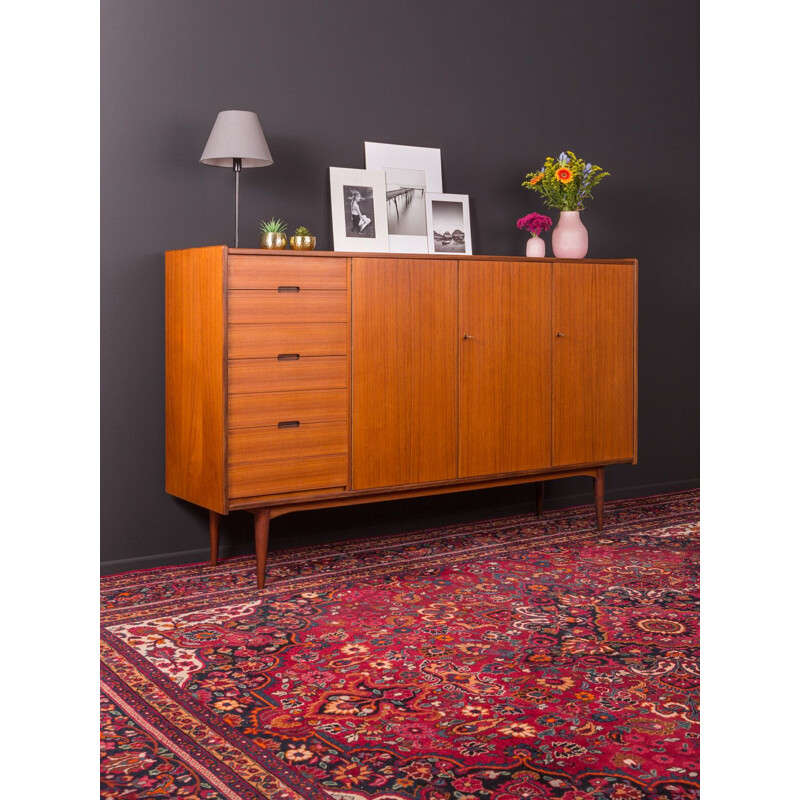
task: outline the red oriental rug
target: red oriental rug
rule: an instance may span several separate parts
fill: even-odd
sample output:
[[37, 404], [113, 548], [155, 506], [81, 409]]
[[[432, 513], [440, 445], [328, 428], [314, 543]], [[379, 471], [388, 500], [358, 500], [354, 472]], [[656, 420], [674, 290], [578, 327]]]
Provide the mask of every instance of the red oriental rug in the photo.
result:
[[596, 532], [592, 505], [361, 541], [269, 553], [266, 590], [256, 590], [253, 558], [112, 576], [102, 580], [102, 797], [128, 798], [409, 800], [556, 798], [563, 800], [682, 800], [699, 797], [698, 680], [698, 492], [691, 491], [606, 504], [606, 531]]

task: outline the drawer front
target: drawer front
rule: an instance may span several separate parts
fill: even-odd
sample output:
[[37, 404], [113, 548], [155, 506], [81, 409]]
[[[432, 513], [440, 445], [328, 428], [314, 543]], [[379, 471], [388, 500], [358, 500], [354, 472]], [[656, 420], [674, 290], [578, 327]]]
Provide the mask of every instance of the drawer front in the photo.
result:
[[337, 322], [342, 323], [346, 322], [346, 291], [302, 290], [295, 292], [284, 292], [277, 290], [237, 290], [228, 292], [228, 318], [230, 324], [257, 323]]
[[317, 391], [299, 391], [233, 395], [228, 398], [228, 427], [230, 431], [241, 428], [274, 426], [283, 421], [300, 421], [302, 425], [310, 422], [347, 421], [347, 393], [345, 389]]
[[228, 354], [231, 359], [276, 357], [282, 354], [298, 354], [302, 356], [346, 355], [347, 327], [345, 323], [291, 323], [281, 325], [255, 324], [230, 325], [228, 331]]
[[242, 359], [228, 362], [228, 391], [230, 395], [260, 392], [270, 392], [323, 389], [347, 388], [347, 360], [345, 356], [333, 356], [329, 357], [301, 357], [293, 360], [271, 359]]
[[289, 459], [260, 463], [251, 463], [229, 467], [229, 497], [240, 498], [318, 489], [345, 488], [347, 481], [348, 462], [345, 454], [309, 458]]
[[302, 289], [346, 289], [346, 259], [331, 257], [271, 256], [252, 256], [235, 255], [228, 258], [228, 289], [275, 289], [282, 286], [298, 287]]
[[228, 442], [228, 457], [229, 465], [234, 466], [247, 463], [274, 460], [296, 459], [335, 454], [346, 454], [348, 449], [347, 425], [345, 421], [322, 423], [301, 423], [297, 420], [285, 420], [278, 426], [238, 429], [230, 432]]

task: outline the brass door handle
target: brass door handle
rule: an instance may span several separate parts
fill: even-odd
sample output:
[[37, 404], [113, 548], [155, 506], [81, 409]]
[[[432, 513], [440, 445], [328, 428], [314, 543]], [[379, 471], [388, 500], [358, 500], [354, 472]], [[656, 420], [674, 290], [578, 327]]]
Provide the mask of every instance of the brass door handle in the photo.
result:
[[565, 337], [566, 335], [566, 334], [561, 332], [557, 332], [556, 336], [560, 338], [561, 337]]
[[473, 336], [468, 334], [464, 334], [464, 337], [462, 337], [466, 340], [475, 338]]

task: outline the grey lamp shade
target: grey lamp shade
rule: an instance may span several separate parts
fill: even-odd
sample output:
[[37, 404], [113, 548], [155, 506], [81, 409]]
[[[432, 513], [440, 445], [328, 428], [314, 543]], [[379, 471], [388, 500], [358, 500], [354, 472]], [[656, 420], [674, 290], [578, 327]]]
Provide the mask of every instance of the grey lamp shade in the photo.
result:
[[219, 112], [200, 160], [204, 164], [222, 167], [234, 167], [233, 158], [240, 158], [242, 168], [270, 166], [273, 161], [256, 112], [233, 110]]

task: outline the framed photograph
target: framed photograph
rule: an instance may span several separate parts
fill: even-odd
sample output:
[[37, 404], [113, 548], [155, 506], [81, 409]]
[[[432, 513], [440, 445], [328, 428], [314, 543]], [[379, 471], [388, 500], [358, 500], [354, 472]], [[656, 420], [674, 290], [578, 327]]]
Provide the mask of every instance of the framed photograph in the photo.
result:
[[386, 193], [385, 174], [381, 171], [364, 170], [330, 167], [331, 203], [334, 243], [334, 250], [356, 252], [389, 252], [389, 243], [385, 197]]
[[429, 253], [462, 254], [471, 255], [472, 251], [469, 206], [469, 196], [456, 194], [439, 194], [429, 193], [426, 197], [426, 210]]
[[427, 192], [442, 193], [441, 153], [440, 149], [369, 142], [365, 142], [365, 164], [368, 170], [382, 170], [386, 177], [386, 202], [390, 252], [411, 253], [424, 253], [429, 252], [425, 206]]

